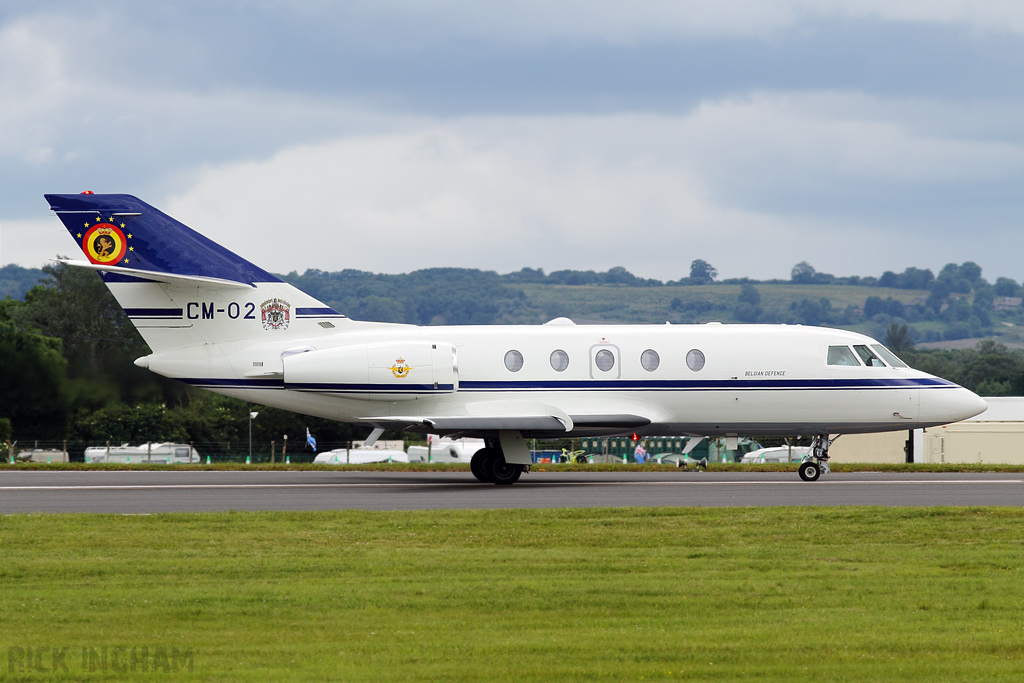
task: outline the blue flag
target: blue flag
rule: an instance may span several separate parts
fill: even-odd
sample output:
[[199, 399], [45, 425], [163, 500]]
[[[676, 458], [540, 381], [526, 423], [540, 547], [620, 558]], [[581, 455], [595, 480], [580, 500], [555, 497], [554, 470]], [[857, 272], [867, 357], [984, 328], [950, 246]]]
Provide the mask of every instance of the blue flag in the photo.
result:
[[315, 438], [311, 435], [308, 426], [306, 430], [306, 435], [307, 443], [312, 449], [315, 453], [317, 450], [317, 444]]

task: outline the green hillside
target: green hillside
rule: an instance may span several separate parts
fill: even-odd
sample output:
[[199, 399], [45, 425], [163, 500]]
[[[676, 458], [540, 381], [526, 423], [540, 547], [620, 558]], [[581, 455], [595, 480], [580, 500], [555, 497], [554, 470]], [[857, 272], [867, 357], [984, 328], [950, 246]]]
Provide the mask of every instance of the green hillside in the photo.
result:
[[0, 300], [8, 297], [19, 300], [23, 300], [26, 291], [35, 286], [43, 279], [44, 273], [41, 269], [27, 268], [11, 264], [0, 267]]
[[[742, 322], [735, 314], [741, 292], [741, 285], [720, 284], [688, 286], [638, 287], [579, 286], [526, 284], [521, 286], [530, 307], [544, 313], [541, 317], [564, 315], [580, 322], [600, 321], [640, 323], [662, 323], [666, 321], [676, 323], [717, 321], [726, 322]], [[761, 307], [769, 322], [798, 322], [799, 315], [792, 308], [807, 300], [818, 302], [824, 297], [835, 311], [862, 306], [869, 297], [894, 298], [905, 304], [925, 300], [929, 293], [925, 290], [903, 290], [886, 288], [834, 285], [757, 284], [756, 288], [761, 296]]]
[[[931, 271], [908, 267], [903, 273], [886, 272], [880, 277], [837, 277], [815, 271], [808, 263], [797, 264], [789, 281], [756, 282], [745, 279], [717, 282], [715, 268], [698, 259], [692, 263], [690, 277], [668, 283], [636, 277], [621, 267], [602, 273], [591, 271], [559, 271], [549, 274], [533, 268], [503, 275], [471, 269], [442, 268], [397, 275], [384, 275], [356, 271], [291, 273], [283, 278], [355, 319], [428, 325], [449, 324], [539, 324], [563, 315], [579, 323], [701, 323], [711, 321], [730, 323], [776, 323], [835, 326], [863, 332], [906, 348], [913, 343], [964, 344], [964, 340], [998, 337], [1011, 346], [1024, 345], [1024, 311], [1019, 302], [1024, 291], [1014, 279], [1000, 277], [991, 285], [975, 263], [947, 264], [936, 277]], [[902, 330], [899, 340], [892, 337], [890, 329]]]

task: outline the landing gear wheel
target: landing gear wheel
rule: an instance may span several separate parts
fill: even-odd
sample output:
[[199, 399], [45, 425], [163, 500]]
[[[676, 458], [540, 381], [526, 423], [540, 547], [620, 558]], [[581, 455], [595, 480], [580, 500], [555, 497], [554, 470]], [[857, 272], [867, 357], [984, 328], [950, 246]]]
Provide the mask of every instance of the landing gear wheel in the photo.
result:
[[523, 466], [516, 464], [509, 464], [505, 462], [504, 457], [500, 456], [491, 461], [491, 481], [498, 485], [510, 485], [515, 483], [520, 477], [523, 471]]
[[481, 482], [486, 483], [494, 483], [491, 473], [493, 469], [493, 461], [497, 459], [498, 454], [494, 449], [486, 448], [482, 448], [475, 453], [471, 459], [470, 465], [472, 474]]
[[803, 481], [816, 481], [820, 476], [821, 472], [821, 468], [817, 463], [810, 461], [802, 463], [799, 467], [799, 475]]

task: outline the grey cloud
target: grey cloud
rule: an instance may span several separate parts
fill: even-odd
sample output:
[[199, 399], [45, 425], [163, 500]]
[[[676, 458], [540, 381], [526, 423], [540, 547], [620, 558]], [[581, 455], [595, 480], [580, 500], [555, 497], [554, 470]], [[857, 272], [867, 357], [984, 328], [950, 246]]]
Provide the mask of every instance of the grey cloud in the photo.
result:
[[[683, 168], [721, 213], [763, 219], [768, 227], [793, 223], [819, 268], [841, 270], [828, 265], [829, 244], [812, 238], [854, 230], [857, 238], [911, 245], [923, 231], [954, 240], [967, 224], [993, 238], [1011, 239], [1019, 220], [1024, 101], [1022, 10], [982, 3], [962, 12], [958, 3], [860, 1], [692, 3], [685, 17], [674, 3], [640, 3], [624, 12], [622, 3], [546, 3], [515, 10], [507, 3], [175, 2], [40, 0], [0, 9], [0, 39], [16, 47], [0, 56], [0, 220], [46, 216], [41, 194], [48, 191], [130, 191], [154, 199], [187, 195], [212, 172], [271, 159], [283, 150], [413, 131], [484, 116], [498, 122], [488, 142], [499, 141], [517, 121], [569, 117], [585, 122], [628, 112], [691, 119], [711, 110], [708, 126], [680, 139], [649, 139], [642, 131], [596, 131], [569, 141], [543, 138], [558, 127], [537, 126], [530, 141], [558, 151], [546, 163], [586, 165], [589, 158], [639, 165], [651, 154], [670, 172]], [[570, 229], [538, 199], [534, 220], [560, 244], [571, 245]], [[774, 117], [759, 113], [746, 121], [729, 121], [729, 102], [750, 109], [760, 96], [788, 110]], [[921, 247], [919, 266], [943, 262], [942, 243]], [[977, 261], [1007, 264], [1004, 248]], [[714, 235], [692, 245], [717, 255]], [[432, 206], [451, 198], [440, 188]], [[909, 258], [898, 252], [891, 268]]]

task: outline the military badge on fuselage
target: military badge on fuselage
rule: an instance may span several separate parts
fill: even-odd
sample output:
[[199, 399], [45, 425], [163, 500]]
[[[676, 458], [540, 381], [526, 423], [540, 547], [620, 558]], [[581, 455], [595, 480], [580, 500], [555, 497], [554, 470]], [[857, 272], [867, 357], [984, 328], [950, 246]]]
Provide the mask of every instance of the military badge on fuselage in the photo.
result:
[[396, 378], [403, 378], [407, 376], [412, 368], [407, 363], [403, 358], [399, 357], [395, 362], [395, 364], [390, 368]]

